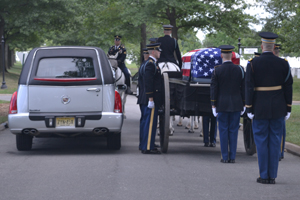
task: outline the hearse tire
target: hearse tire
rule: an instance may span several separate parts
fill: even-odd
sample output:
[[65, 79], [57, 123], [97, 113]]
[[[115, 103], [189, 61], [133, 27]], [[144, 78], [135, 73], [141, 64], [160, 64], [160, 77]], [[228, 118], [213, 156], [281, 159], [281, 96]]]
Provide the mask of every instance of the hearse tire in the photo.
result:
[[28, 151], [32, 149], [32, 143], [33, 137], [28, 135], [20, 134], [18, 135], [16, 135], [16, 146], [19, 151]]
[[109, 134], [107, 137], [107, 148], [113, 150], [120, 150], [121, 146], [121, 133], [116, 133], [118, 134]]

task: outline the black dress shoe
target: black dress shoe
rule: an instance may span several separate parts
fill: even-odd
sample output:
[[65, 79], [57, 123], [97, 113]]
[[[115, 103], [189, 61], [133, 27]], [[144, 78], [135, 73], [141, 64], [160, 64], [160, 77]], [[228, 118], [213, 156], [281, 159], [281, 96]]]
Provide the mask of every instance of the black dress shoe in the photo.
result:
[[154, 144], [155, 149], [156, 148], [159, 148], [160, 146], [156, 144]]
[[209, 143], [205, 143], [204, 146], [205, 147], [209, 147]]
[[216, 147], [216, 144], [214, 143], [210, 143], [210, 145], [208, 146], [212, 147]]
[[157, 150], [142, 150], [141, 152], [144, 154], [161, 154], [161, 152], [156, 149]]
[[269, 178], [269, 184], [275, 184], [276, 182], [275, 183], [275, 178]]
[[221, 159], [220, 162], [224, 163], [228, 163], [228, 160]]
[[227, 162], [230, 163], [235, 163], [235, 159], [231, 159]]
[[262, 179], [260, 176], [258, 179], [257, 177], [257, 182], [260, 183], [265, 184], [269, 184], [269, 179]]

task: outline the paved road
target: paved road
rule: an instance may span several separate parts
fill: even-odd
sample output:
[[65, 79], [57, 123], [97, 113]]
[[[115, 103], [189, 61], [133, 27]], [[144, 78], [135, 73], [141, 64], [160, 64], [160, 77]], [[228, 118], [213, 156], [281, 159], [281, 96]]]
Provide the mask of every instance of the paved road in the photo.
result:
[[256, 156], [247, 156], [243, 148], [243, 137], [240, 131], [238, 150], [235, 164], [226, 164], [220, 163], [220, 148], [219, 144], [214, 148], [203, 147], [202, 138], [199, 137], [199, 133], [189, 133], [183, 128], [176, 128], [176, 132], [170, 139], [169, 150], [167, 154], [157, 155], [143, 155], [138, 150], [138, 126], [140, 113], [134, 96], [129, 96], [126, 104], [127, 118], [124, 122], [122, 136], [122, 147], [120, 151], [106, 150], [106, 143], [104, 139], [85, 138], [69, 139], [34, 139], [33, 150], [28, 152], [18, 152], [15, 147], [15, 137], [7, 130], [0, 132], [0, 200], [46, 200], [50, 199], [69, 200], [84, 200], [88, 199], [105, 200], [151, 200], [155, 199], [174, 200], [212, 199], [221, 200], [251, 200], [255, 199], [270, 200], [282, 199], [298, 200], [300, 193], [300, 158], [287, 152], [284, 160], [280, 162], [277, 184], [273, 185], [264, 185], [256, 183], [258, 172], [257, 160]]

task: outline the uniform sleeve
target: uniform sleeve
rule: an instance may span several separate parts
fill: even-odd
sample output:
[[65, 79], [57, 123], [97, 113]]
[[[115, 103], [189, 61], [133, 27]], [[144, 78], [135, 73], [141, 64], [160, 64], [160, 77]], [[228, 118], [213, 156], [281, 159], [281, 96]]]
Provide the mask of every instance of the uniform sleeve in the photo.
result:
[[253, 104], [254, 87], [254, 82], [253, 73], [251, 65], [251, 61], [249, 61], [247, 65], [246, 71], [245, 82], [245, 90], [246, 110], [247, 113], [253, 113], [253, 109], [252, 102]]
[[112, 55], [112, 47], [110, 47], [108, 51], [108, 55]]
[[218, 89], [218, 82], [216, 72], [216, 67], [212, 75], [211, 81], [210, 94], [211, 100], [211, 104], [212, 106], [216, 106], [217, 105]]
[[127, 53], [126, 52], [126, 48], [122, 48], [122, 52], [121, 55], [119, 59], [122, 64], [124, 61], [125, 61]]
[[152, 97], [153, 99], [154, 93], [154, 80], [155, 68], [155, 64], [153, 62], [149, 62], [145, 67], [144, 81], [145, 85], [145, 92], [147, 99]]
[[289, 70], [286, 77], [285, 83], [283, 85], [284, 94], [287, 105], [287, 112], [291, 112], [292, 104], [292, 99], [293, 87], [292, 89], [293, 79], [291, 74], [291, 70], [289, 65], [287, 61], [288, 68]]
[[180, 52], [178, 43], [176, 43], [175, 51], [177, 59], [178, 59], [179, 67], [181, 70], [182, 66], [182, 62], [181, 53]]

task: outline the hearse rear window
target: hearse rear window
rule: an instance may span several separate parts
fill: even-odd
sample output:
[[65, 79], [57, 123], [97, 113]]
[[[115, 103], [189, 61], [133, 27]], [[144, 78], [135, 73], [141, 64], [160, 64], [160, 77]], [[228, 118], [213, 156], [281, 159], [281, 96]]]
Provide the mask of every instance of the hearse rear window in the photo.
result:
[[39, 61], [38, 67], [37, 71], [36, 76], [42, 78], [86, 78], [95, 77], [95, 71], [93, 63], [93, 59], [88, 57], [73, 57], [71, 58], [65, 57], [63, 58], [44, 58]]

